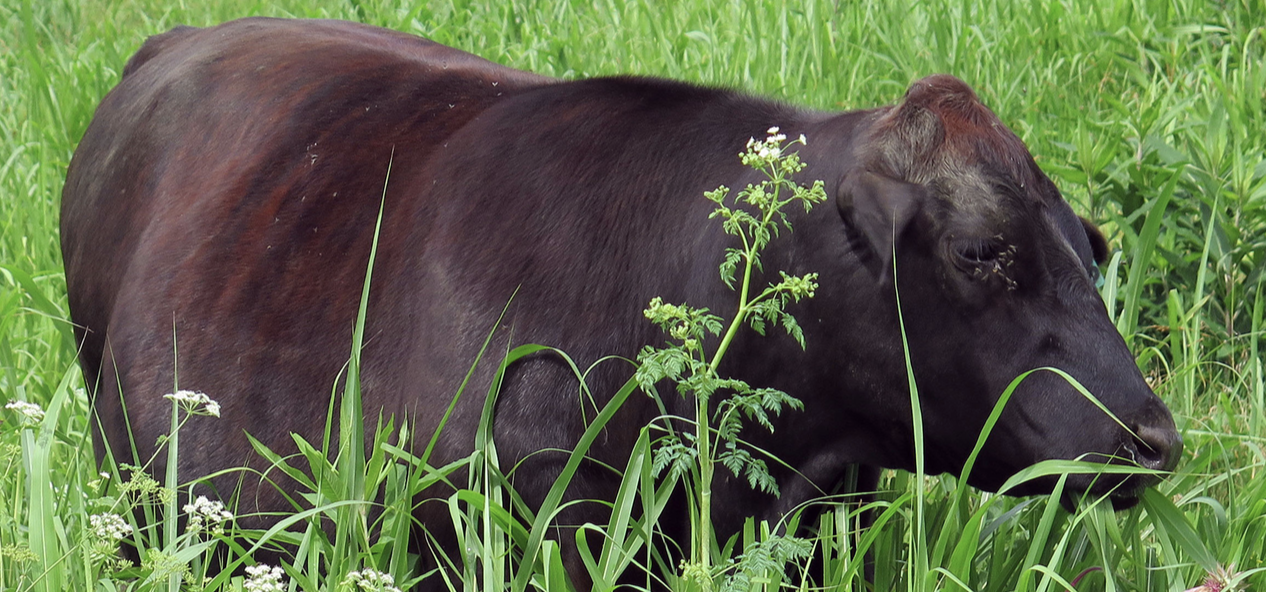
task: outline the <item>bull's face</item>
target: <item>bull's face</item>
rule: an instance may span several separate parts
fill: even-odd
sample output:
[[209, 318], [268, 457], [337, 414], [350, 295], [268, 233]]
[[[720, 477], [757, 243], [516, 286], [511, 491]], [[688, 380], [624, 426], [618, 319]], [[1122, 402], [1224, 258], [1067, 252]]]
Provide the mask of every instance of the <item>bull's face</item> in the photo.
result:
[[[1104, 412], [1054, 372], [1035, 372], [1019, 385], [992, 434], [968, 482], [993, 490], [1016, 471], [1046, 458], [1081, 459], [1167, 470], [1175, 467], [1182, 445], [1169, 412], [1146, 384], [1124, 342], [1109, 319], [1095, 284], [1107, 246], [1096, 228], [1074, 215], [1052, 182], [1038, 168], [1022, 143], [987, 110], [964, 83], [948, 76], [933, 76], [913, 84], [902, 104], [881, 115], [856, 153], [860, 164], [843, 178], [837, 202], [845, 221], [874, 247], [877, 274], [890, 275], [895, 242], [897, 283], [924, 415], [928, 472], [958, 471], [976, 441], [976, 434], [1001, 393], [1020, 373], [1051, 366], [1067, 372], [1097, 397], [1115, 418]], [[1069, 478], [1073, 489], [1109, 494], [1128, 505], [1151, 479], [1080, 475]], [[1050, 480], [1011, 493], [1034, 493], [1050, 489]]]

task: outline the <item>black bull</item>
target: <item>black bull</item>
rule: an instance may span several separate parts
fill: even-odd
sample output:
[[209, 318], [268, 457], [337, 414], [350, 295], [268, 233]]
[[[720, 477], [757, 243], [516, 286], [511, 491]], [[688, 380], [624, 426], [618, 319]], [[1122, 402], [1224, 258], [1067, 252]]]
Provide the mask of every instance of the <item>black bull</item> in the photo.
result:
[[[521, 72], [413, 36], [351, 23], [247, 19], [208, 29], [180, 28], [147, 40], [99, 108], [71, 162], [63, 195], [61, 230], [71, 311], [105, 437], [116, 451], [128, 449], [121, 398], [143, 459], [167, 427], [173, 378], [222, 402], [223, 418], [192, 421], [183, 430], [180, 475], [189, 478], [252, 462], [245, 431], [284, 452], [292, 431], [316, 442], [333, 385], [346, 361], [380, 200], [386, 199], [362, 356], [366, 409], [413, 417], [421, 438], [429, 437], [488, 333], [516, 289], [500, 338], [558, 346], [584, 365], [610, 353], [629, 357], [666, 338], [640, 314], [652, 297], [732, 312], [738, 296], [719, 281], [717, 266], [733, 238], [722, 233], [703, 191], [760, 180], [736, 158], [748, 140], [777, 125], [788, 137], [807, 136], [801, 180], [823, 179], [831, 200], [809, 212], [791, 211], [794, 231], [777, 238], [764, 256], [765, 269], [820, 273], [818, 296], [790, 307], [804, 329], [805, 351], [785, 335], [741, 335], [728, 354], [722, 374], [786, 391], [804, 402], [805, 412], [783, 412], [773, 437], [753, 429], [744, 436], [789, 465], [770, 464], [783, 494], [774, 499], [721, 472], [713, 505], [718, 532], [733, 533], [745, 515], [772, 518], [838, 484], [851, 466], [913, 469], [914, 441], [892, 261], [922, 403], [928, 473], [960, 470], [998, 396], [1017, 374], [1046, 365], [1061, 368], [1085, 385], [1125, 424], [1123, 428], [1053, 373], [1036, 373], [1021, 385], [988, 441], [969, 482], [988, 490], [1037, 460], [1080, 458], [1172, 469], [1182, 448], [1170, 413], [1145, 383], [1095, 289], [1096, 264], [1107, 252], [1102, 235], [1073, 212], [1018, 139], [956, 78], [936, 75], [914, 83], [898, 106], [843, 113], [817, 112], [717, 89], [636, 76], [563, 81]], [[544, 449], [571, 449], [585, 426], [575, 378], [556, 358], [534, 357], [512, 366], [496, 409], [495, 439], [505, 467]], [[660, 412], [648, 398], [633, 397], [591, 452], [599, 460], [622, 467], [638, 430]], [[463, 397], [436, 448], [435, 464], [469, 454], [482, 400]], [[537, 453], [513, 477], [527, 503], [539, 504], [566, 457]], [[1130, 503], [1149, 479], [1073, 476], [1070, 485]], [[612, 499], [618, 482], [607, 470], [586, 465], [570, 488], [574, 498]], [[627, 365], [605, 364], [588, 377], [593, 393], [611, 394], [630, 376]], [[417, 516], [431, 527], [446, 524], [445, 509], [423, 503]], [[575, 507], [572, 521], [602, 519], [599, 504]], [[276, 509], [280, 498], [248, 487], [265, 509]], [[691, 417], [691, 403], [669, 398], [669, 412]], [[1049, 492], [1051, 482], [1035, 482], [1013, 494]]]

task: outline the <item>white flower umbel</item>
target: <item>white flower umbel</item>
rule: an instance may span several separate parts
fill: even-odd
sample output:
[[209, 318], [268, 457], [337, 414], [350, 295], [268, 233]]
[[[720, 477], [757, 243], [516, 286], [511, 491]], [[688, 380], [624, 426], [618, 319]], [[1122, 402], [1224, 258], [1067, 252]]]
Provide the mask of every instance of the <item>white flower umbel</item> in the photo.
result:
[[[777, 162], [783, 155], [783, 143], [786, 139], [786, 135], [781, 133], [778, 126], [767, 129], [767, 137], [759, 141], [754, 138], [750, 138], [744, 152], [739, 155], [744, 165], [756, 168], [763, 168]], [[806, 139], [802, 133], [797, 139], [790, 143], [806, 145]]]
[[108, 572], [114, 572], [133, 566], [130, 561], [118, 556], [119, 542], [133, 533], [133, 528], [119, 515], [108, 512], [89, 516], [89, 526], [85, 539], [88, 557], [93, 565], [101, 568]]
[[282, 581], [284, 574], [282, 568], [262, 564], [246, 567], [247, 578], [244, 583], [244, 589], [248, 592], [285, 592], [286, 586]]
[[43, 409], [37, 404], [19, 400], [16, 400], [8, 402], [5, 407], [16, 412], [19, 416], [21, 425], [28, 427], [37, 425], [43, 420], [45, 413]]
[[121, 516], [112, 513], [93, 514], [89, 518], [92, 535], [97, 539], [114, 542], [127, 537], [133, 532], [132, 526], [125, 522]]
[[343, 582], [344, 587], [365, 592], [402, 592], [394, 584], [394, 578], [389, 574], [370, 569], [365, 569], [360, 571], [353, 571], [348, 574]]
[[220, 417], [220, 407], [219, 403], [211, 399], [204, 393], [185, 390], [179, 390], [174, 393], [164, 395], [164, 398], [172, 401], [178, 405], [188, 413], [195, 415], [206, 415], [216, 417]]
[[183, 509], [189, 516], [187, 531], [196, 532], [208, 529], [217, 534], [222, 532], [224, 523], [233, 519], [233, 514], [227, 511], [222, 502], [210, 500], [204, 496], [199, 496], [194, 502], [185, 505]]

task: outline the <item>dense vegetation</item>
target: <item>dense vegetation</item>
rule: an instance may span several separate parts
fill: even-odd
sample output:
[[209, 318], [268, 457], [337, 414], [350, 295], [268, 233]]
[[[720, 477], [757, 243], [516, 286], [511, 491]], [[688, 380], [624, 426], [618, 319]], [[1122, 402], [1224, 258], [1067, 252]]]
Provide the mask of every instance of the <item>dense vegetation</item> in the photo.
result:
[[[948, 590], [1185, 590], [1222, 566], [1219, 585], [1266, 586], [1260, 567], [1266, 554], [1266, 378], [1261, 352], [1266, 278], [1266, 6], [1257, 0], [886, 2], [691, 0], [681, 2], [537, 0], [407, 0], [166, 2], [145, 0], [5, 0], [0, 3], [0, 400], [36, 402], [49, 412], [42, 424], [24, 428], [19, 408], [0, 411], [0, 589], [115, 589], [130, 581], [166, 587], [216, 548], [238, 558], [244, 550], [210, 528], [124, 571], [92, 533], [114, 532], [100, 519], [102, 499], [145, 495], [97, 472], [89, 429], [91, 419], [69, 335], [57, 229], [59, 195], [67, 163], [97, 104], [143, 39], [178, 24], [207, 25], [245, 15], [346, 18], [413, 32], [511, 66], [567, 78], [619, 73], [646, 74], [723, 85], [823, 109], [855, 109], [897, 100], [910, 81], [932, 72], [949, 72], [965, 79], [1022, 139], [1079, 212], [1101, 223], [1116, 248], [1103, 290], [1112, 317], [1137, 354], [1152, 385], [1173, 410], [1186, 442], [1183, 464], [1138, 508], [1115, 514], [1099, 503], [1071, 515], [1046, 498], [1018, 500], [962, 491], [951, 477], [925, 480], [899, 473], [885, 477], [877, 527], [860, 540], [875, 556], [877, 589]], [[463, 510], [467, 519], [503, 526], [508, 535], [479, 540], [472, 564], [458, 567], [472, 586], [559, 586], [550, 543], [520, 536], [494, 511]], [[341, 538], [326, 545], [304, 541], [311, 554], [285, 572], [302, 589], [335, 589], [353, 569], [392, 572], [401, 588], [412, 578], [408, 558], [375, 540], [358, 546]], [[843, 508], [821, 522], [815, 552], [833, 559], [822, 578], [841, 588], [861, 589], [857, 540], [841, 534], [856, 518]], [[509, 498], [492, 477], [470, 491], [494, 502]], [[774, 525], [754, 524], [732, 555], [765, 536]], [[540, 546], [537, 562], [516, 561], [525, 543]], [[233, 589], [244, 581], [226, 576], [208, 582], [212, 588]], [[153, 499], [153, 506], [186, 504], [183, 498]], [[373, 585], [376, 572], [357, 571], [360, 581]]]

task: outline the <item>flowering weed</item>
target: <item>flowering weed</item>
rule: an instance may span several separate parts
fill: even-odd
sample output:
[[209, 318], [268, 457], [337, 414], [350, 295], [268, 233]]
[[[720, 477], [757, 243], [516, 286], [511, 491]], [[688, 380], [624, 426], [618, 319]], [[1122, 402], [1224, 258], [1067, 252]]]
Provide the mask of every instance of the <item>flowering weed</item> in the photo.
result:
[[248, 592], [284, 592], [287, 586], [282, 581], [285, 572], [279, 567], [260, 564], [246, 567], [247, 577], [243, 584], [243, 588]]
[[402, 592], [395, 585], [394, 577], [389, 574], [370, 569], [350, 572], [343, 581], [342, 588], [350, 592]]
[[198, 496], [194, 502], [187, 504], [182, 508], [188, 518], [186, 531], [190, 533], [199, 533], [205, 529], [214, 534], [223, 534], [225, 524], [233, 519], [233, 514], [226, 510], [222, 502], [210, 500], [204, 496]]
[[45, 414], [43, 410], [39, 405], [32, 403], [18, 400], [7, 403], [5, 407], [7, 409], [13, 410], [19, 419], [19, 424], [26, 427], [32, 427], [38, 425], [44, 418]]
[[172, 401], [183, 411], [188, 415], [204, 415], [218, 418], [220, 414], [220, 407], [219, 403], [211, 399], [204, 393], [185, 390], [179, 390], [171, 394], [163, 395], [165, 399]]
[[[807, 210], [827, 198], [821, 180], [805, 188], [789, 178], [805, 167], [796, 152], [784, 152], [786, 136], [773, 126], [763, 140], [750, 139], [740, 157], [745, 165], [762, 172], [767, 179], [745, 188], [727, 205], [730, 190], [725, 185], [704, 195], [717, 206], [711, 217], [721, 217], [724, 231], [738, 238], [742, 246], [727, 249], [720, 271], [722, 280], [733, 290], [737, 270], [742, 269], [737, 309], [714, 352], [704, 346], [707, 336], [721, 336], [725, 320], [703, 309], [665, 303], [659, 298], [652, 299], [644, 315], [668, 334], [677, 343], [661, 348], [646, 347], [639, 355], [635, 379], [644, 391], [655, 394], [658, 381], [676, 382], [678, 393], [695, 398], [695, 433], [670, 432], [658, 443], [653, 463], [656, 473], [668, 469], [671, 477], [689, 476], [696, 496], [690, 559], [681, 566], [682, 577], [710, 591], [717, 579], [732, 571], [735, 577], [746, 577], [757, 562], [762, 574], [773, 560], [789, 561], [800, 555], [772, 551], [776, 549], [804, 549], [805, 545], [791, 537], [772, 537], [744, 553], [742, 562], [713, 567], [711, 520], [711, 491], [716, 462], [748, 481], [752, 487], [775, 495], [779, 490], [765, 463], [738, 444], [738, 437], [744, 416], [773, 431], [767, 415], [781, 413], [783, 407], [801, 409], [800, 401], [774, 388], [756, 388], [740, 380], [722, 378], [716, 370], [739, 328], [745, 323], [762, 336], [768, 323], [779, 325], [803, 347], [803, 335], [793, 316], [785, 311], [786, 304], [815, 295], [817, 273], [791, 277], [780, 271], [782, 281], [757, 290], [752, 286], [753, 270], [760, 268], [760, 253], [781, 228], [791, 230], [784, 208], [797, 201]], [[806, 144], [803, 135], [790, 144]]]

